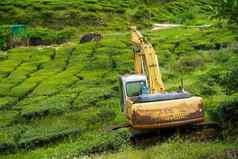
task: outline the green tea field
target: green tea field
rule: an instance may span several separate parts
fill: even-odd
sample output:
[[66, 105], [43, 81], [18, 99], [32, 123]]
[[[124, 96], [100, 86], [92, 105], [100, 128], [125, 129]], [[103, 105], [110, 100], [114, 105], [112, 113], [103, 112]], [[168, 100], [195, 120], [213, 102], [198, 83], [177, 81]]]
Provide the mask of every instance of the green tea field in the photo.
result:
[[[138, 4], [138, 0], [129, 1], [123, 0], [102, 1], [94, 0], [64, 0], [46, 0], [42, 1], [32, 0], [15, 1], [11, 0], [0, 1], [0, 24], [6, 26], [0, 32], [0, 81], [0, 158], [7, 159], [59, 159], [92, 158], [122, 158], [149, 159], [153, 158], [172, 159], [223, 159], [227, 158], [226, 150], [237, 149], [238, 145], [237, 133], [238, 97], [238, 34], [236, 24], [230, 24], [226, 18], [213, 17], [213, 9], [209, 9], [209, 5], [213, 6], [213, 1], [185, 1], [179, 0], [158, 2], [154, 1], [144, 1]], [[183, 79], [185, 89], [193, 94], [204, 98], [206, 119], [219, 122], [223, 129], [217, 140], [202, 142], [176, 137], [170, 138], [151, 147], [143, 148], [132, 146], [129, 142], [130, 133], [126, 128], [107, 133], [104, 129], [110, 125], [124, 123], [126, 119], [120, 109], [120, 99], [118, 79], [119, 75], [134, 72], [132, 45], [130, 41], [129, 25], [137, 25], [147, 39], [152, 43], [158, 55], [163, 80], [168, 91], [177, 90], [180, 84], [180, 80]], [[26, 24], [29, 38], [33, 41], [40, 38], [40, 45], [28, 46], [19, 45], [15, 47], [8, 48], [8, 40], [11, 35], [7, 30], [12, 23], [21, 23]], [[183, 24], [185, 26], [159, 31], [151, 31], [153, 23], [167, 22]], [[102, 34], [102, 40], [84, 43], [80, 43], [80, 36], [89, 32], [96, 32]], [[198, 25], [210, 25], [206, 27], [191, 27]]]

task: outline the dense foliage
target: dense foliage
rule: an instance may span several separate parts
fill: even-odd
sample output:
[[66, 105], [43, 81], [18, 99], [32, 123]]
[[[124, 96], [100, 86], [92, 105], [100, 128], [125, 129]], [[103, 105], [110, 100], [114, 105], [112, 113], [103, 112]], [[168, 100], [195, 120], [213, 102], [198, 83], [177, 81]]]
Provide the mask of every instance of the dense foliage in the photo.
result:
[[218, 10], [217, 16], [219, 16], [225, 19], [228, 19], [230, 22], [238, 24], [238, 0], [219, 0], [215, 2], [217, 6], [217, 12]]
[[18, 36], [13, 33], [11, 28], [15, 25], [7, 25], [0, 28], [0, 50], [6, 50], [17, 47], [24, 46], [31, 46], [42, 45], [61, 44], [67, 42], [70, 40], [75, 32], [75, 28], [68, 28], [56, 31], [54, 30], [42, 27], [29, 28], [28, 27], [24, 33], [24, 35]]

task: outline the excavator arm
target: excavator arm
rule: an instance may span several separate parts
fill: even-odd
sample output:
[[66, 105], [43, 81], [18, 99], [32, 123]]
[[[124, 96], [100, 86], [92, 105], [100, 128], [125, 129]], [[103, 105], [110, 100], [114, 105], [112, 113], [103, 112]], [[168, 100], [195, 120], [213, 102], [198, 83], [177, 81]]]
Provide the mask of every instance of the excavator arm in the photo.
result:
[[160, 71], [158, 60], [158, 58], [152, 45], [143, 38], [142, 34], [138, 31], [137, 31], [136, 27], [132, 27], [131, 30], [132, 30], [132, 34], [131, 41], [136, 45], [136, 49], [134, 51], [134, 60], [135, 70], [136, 74], [144, 74], [147, 76], [150, 90], [150, 93], [154, 94], [152, 93], [164, 92], [165, 88], [163, 83]]

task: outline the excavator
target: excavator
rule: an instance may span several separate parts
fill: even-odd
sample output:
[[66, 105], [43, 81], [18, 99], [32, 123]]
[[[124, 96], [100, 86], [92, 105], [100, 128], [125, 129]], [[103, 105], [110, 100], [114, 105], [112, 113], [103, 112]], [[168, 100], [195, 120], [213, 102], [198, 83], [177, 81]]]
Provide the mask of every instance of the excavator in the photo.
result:
[[142, 35], [135, 27], [131, 27], [131, 40], [134, 46], [134, 64], [135, 74], [129, 74], [123, 75], [119, 77], [120, 88], [121, 98], [121, 109], [128, 121], [128, 128], [129, 126], [133, 136], [138, 136], [138, 134], [145, 134], [149, 132], [154, 132], [160, 130], [164, 128], [174, 128], [183, 127], [189, 125], [215, 125], [213, 124], [205, 124], [203, 101], [201, 97], [191, 95], [190, 93], [186, 91], [181, 86], [178, 91], [172, 92], [167, 92], [163, 83], [161, 74], [157, 55], [153, 47]]

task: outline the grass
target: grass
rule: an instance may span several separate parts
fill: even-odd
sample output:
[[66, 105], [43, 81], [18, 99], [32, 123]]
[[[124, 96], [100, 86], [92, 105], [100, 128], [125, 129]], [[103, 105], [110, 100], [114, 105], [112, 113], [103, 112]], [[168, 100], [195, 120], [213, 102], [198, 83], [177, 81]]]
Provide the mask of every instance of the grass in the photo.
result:
[[225, 151], [233, 150], [233, 149], [237, 148], [237, 145], [233, 144], [221, 143], [212, 142], [206, 143], [195, 142], [185, 141], [176, 141], [171, 140], [173, 141], [169, 141], [166, 143], [162, 143], [156, 146], [154, 146], [150, 148], [140, 150], [131, 148], [124, 150], [121, 152], [113, 154], [107, 154], [100, 156], [94, 158], [110, 159], [108, 158], [123, 159], [127, 159], [131, 158], [136, 159], [180, 159], [184, 158], [189, 159], [194, 159], [213, 158], [217, 158], [222, 159], [227, 157], [228, 158], [232, 156], [228, 156], [224, 155]]

